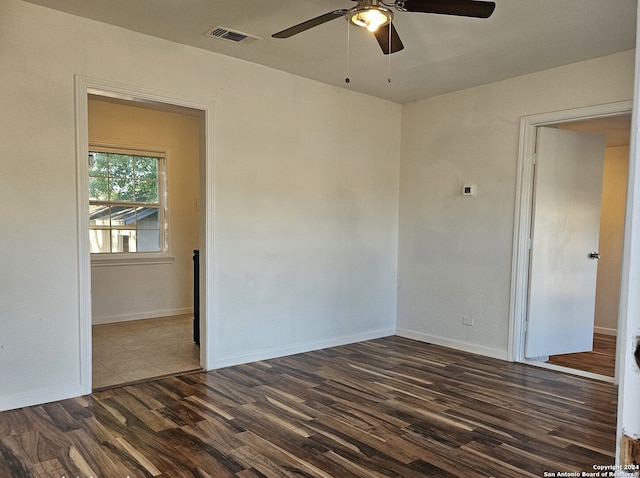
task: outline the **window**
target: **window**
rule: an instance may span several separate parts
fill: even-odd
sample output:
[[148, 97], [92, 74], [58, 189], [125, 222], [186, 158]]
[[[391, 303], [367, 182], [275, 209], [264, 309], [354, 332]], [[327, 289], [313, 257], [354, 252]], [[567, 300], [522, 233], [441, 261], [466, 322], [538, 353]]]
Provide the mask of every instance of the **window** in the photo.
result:
[[125, 150], [113, 148], [100, 148], [91, 146], [89, 154], [89, 218], [90, 252], [96, 254], [157, 253], [166, 252], [164, 181], [164, 154], [156, 152]]

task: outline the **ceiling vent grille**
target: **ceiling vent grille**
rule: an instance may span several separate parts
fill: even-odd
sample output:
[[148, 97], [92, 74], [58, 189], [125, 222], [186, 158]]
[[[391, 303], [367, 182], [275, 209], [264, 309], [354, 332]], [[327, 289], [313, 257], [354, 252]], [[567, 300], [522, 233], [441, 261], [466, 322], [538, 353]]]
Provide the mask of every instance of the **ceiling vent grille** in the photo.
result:
[[243, 45], [249, 45], [253, 43], [258, 40], [261, 40], [261, 38], [256, 36], [241, 32], [232, 30], [224, 27], [216, 26], [209, 30], [204, 35], [211, 37], [229, 41], [235, 43]]

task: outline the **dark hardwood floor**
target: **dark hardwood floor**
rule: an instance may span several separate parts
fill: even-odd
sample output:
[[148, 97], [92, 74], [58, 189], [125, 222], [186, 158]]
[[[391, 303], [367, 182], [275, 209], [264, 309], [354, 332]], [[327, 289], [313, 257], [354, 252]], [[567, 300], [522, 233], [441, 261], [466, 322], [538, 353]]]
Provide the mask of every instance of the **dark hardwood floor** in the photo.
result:
[[505, 362], [397, 337], [391, 337], [202, 373], [189, 374], [97, 392], [89, 396], [0, 413], [0, 477], [94, 478], [157, 477], [338, 477], [456, 477], [543, 477], [545, 472], [590, 472], [594, 465], [614, 464], [617, 395], [614, 385], [521, 364]]
[[611, 377], [615, 376], [616, 344], [616, 337], [602, 334], [594, 334], [593, 351], [580, 353], [551, 356], [548, 362], [552, 364]]

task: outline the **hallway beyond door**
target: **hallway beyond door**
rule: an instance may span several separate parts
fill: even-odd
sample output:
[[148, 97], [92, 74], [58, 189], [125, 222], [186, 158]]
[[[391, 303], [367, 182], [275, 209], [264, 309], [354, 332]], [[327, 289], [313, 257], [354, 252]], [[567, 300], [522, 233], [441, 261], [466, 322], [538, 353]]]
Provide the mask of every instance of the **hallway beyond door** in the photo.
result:
[[616, 336], [600, 334], [594, 334], [593, 349], [591, 352], [587, 352], [550, 356], [548, 363], [573, 369], [593, 373], [610, 377], [614, 377], [615, 373], [616, 349]]

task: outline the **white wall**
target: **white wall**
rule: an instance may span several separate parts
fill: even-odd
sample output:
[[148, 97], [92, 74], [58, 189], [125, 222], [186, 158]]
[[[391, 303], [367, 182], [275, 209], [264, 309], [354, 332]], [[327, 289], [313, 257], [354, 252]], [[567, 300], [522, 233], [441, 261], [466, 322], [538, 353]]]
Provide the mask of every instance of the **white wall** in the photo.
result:
[[[77, 74], [215, 102], [215, 122], [215, 255], [213, 308], [216, 364], [223, 365], [391, 333], [396, 323], [400, 334], [506, 357], [516, 164], [520, 116], [628, 99], [632, 96], [633, 52], [626, 52], [417, 102], [403, 106], [217, 55], [13, 0], [0, 0], [0, 103], [0, 159], [0, 220], [12, 226], [3, 229], [0, 255], [0, 410], [80, 394], [74, 80]], [[461, 197], [461, 186], [468, 181], [479, 184], [477, 197]], [[475, 318], [474, 328], [461, 326], [462, 314]], [[385, 118], [384, 141], [379, 141], [379, 117]], [[398, 190], [400, 194], [400, 229], [398, 241]], [[396, 253], [399, 265], [396, 302]]]
[[599, 247], [600, 258], [598, 262], [596, 301], [595, 306], [595, 332], [616, 335], [618, 327], [619, 303], [623, 247], [625, 208], [628, 177], [629, 155], [629, 146], [606, 147], [604, 165]]
[[193, 116], [104, 101], [90, 100], [88, 122], [90, 143], [157, 149], [166, 152], [166, 170], [167, 204], [169, 223], [169, 253], [172, 261], [165, 263], [114, 265], [96, 261], [92, 263], [91, 287], [93, 324], [97, 324], [189, 313], [193, 310], [193, 266], [192, 251], [199, 248], [199, 213], [195, 205], [199, 198], [199, 119]]
[[[80, 394], [78, 265], [74, 96], [74, 74], [107, 80], [214, 103], [215, 235], [214, 303], [215, 363], [226, 364], [393, 333], [395, 323], [398, 186], [401, 108], [397, 104], [329, 86], [212, 53], [149, 37], [15, 0], [0, 0], [0, 55], [2, 59], [0, 127], [1, 134], [0, 220], [11, 227], [3, 228], [0, 251], [0, 409], [17, 407]], [[385, 118], [384, 141], [379, 141], [379, 118]]]
[[[400, 188], [398, 312], [398, 334], [503, 358], [507, 357], [512, 248], [519, 133], [519, 121], [522, 116], [625, 100], [632, 98], [634, 51], [629, 51], [404, 105], [402, 116], [402, 142]], [[463, 197], [460, 190], [465, 183], [477, 183], [477, 197]], [[462, 315], [474, 318], [474, 327], [462, 326]]]

